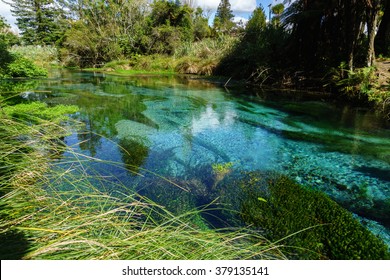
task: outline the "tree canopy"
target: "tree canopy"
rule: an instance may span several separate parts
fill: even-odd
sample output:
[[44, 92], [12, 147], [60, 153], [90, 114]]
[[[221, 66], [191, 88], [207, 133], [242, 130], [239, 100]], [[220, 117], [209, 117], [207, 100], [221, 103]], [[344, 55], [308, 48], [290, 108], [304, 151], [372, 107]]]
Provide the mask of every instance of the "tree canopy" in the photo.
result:
[[27, 44], [37, 44], [41, 45], [54, 44], [60, 39], [63, 33], [62, 25], [60, 21], [63, 17], [64, 11], [58, 8], [57, 3], [60, 1], [52, 0], [14, 0], [9, 2], [1, 0], [11, 6], [11, 11], [16, 18], [16, 23], [21, 33], [23, 41]]

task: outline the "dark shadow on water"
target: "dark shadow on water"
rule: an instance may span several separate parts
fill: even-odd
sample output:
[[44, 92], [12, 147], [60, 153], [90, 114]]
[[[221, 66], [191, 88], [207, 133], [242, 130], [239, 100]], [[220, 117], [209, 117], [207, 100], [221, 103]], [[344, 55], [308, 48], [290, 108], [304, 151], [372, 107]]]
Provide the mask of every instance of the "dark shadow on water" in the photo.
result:
[[16, 230], [13, 230], [0, 234], [0, 260], [19, 260], [23, 258], [26, 254], [28, 250], [30, 244], [26, 237], [22, 232]]
[[231, 211], [220, 205], [208, 202], [207, 206], [205, 207], [201, 204], [207, 201], [197, 200], [197, 206], [202, 209], [201, 216], [207, 224], [209, 228], [218, 229], [226, 229], [236, 227], [243, 224], [239, 222], [239, 218], [234, 216]]
[[372, 167], [360, 166], [362, 167], [358, 167], [354, 168], [354, 171], [356, 171], [378, 179], [384, 181], [390, 182], [390, 173], [388, 170]]
[[[24, 233], [20, 231], [15, 229], [8, 230], [2, 225], [9, 219], [8, 215], [3, 212], [4, 208], [8, 208], [8, 206], [3, 203], [0, 206], [0, 257], [1, 260], [19, 260], [23, 258], [27, 253], [30, 247], [30, 243]], [[0, 197], [3, 197], [10, 189], [4, 188], [0, 190]]]

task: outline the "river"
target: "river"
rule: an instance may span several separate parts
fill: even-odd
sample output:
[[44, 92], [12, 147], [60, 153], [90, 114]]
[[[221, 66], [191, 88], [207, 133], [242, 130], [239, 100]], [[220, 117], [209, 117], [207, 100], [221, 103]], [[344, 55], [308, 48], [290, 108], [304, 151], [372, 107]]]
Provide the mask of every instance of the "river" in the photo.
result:
[[[84, 164], [96, 174], [121, 185], [122, 190], [126, 188], [134, 189], [147, 195], [154, 192], [147, 189], [161, 183], [162, 178], [180, 186], [199, 185], [195, 193], [208, 193], [201, 188], [209, 188], [213, 165], [228, 166], [234, 173], [257, 170], [284, 174], [299, 183], [323, 192], [355, 215], [364, 225], [390, 244], [390, 131], [387, 123], [373, 112], [363, 109], [322, 101], [318, 97], [297, 93], [288, 96], [278, 91], [266, 92], [257, 92], [247, 88], [234, 86], [226, 88], [219, 84], [192, 77], [158, 76], [121, 77], [95, 73], [73, 72], [59, 72], [47, 79], [37, 81], [33, 90], [23, 91], [21, 98], [25, 100], [41, 100], [51, 105], [62, 104], [76, 105], [81, 109], [73, 117], [84, 125], [73, 128], [73, 133], [64, 139], [70, 150], [57, 161], [70, 165], [70, 158], [83, 157]], [[208, 202], [203, 197], [197, 204]]]

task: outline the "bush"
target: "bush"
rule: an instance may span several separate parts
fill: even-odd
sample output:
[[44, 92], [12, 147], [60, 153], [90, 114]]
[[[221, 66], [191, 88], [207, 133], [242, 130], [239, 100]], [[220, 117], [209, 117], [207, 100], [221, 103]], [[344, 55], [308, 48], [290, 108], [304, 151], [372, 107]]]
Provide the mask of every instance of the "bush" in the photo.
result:
[[[325, 258], [334, 259], [389, 259], [390, 256], [386, 245], [358, 222], [352, 215], [329, 198], [325, 194], [302, 187], [286, 177], [253, 172], [246, 174], [245, 178], [239, 182], [244, 195], [241, 205], [242, 216], [246, 223], [251, 224], [265, 231], [267, 237], [273, 241], [280, 240], [285, 246], [285, 252], [290, 258], [309, 259], [321, 259]], [[292, 236], [285, 239], [288, 235]]]
[[0, 41], [0, 78], [21, 77], [32, 77], [47, 76], [47, 71], [44, 69], [37, 66], [30, 60], [19, 54], [10, 52], [7, 48], [5, 43]]
[[47, 73], [48, 74], [46, 70], [37, 66], [30, 60], [20, 55], [14, 54], [13, 55], [13, 61], [9, 64], [7, 65], [6, 74], [7, 75], [11, 77], [27, 77], [29, 78], [34, 77], [38, 77], [47, 76]]

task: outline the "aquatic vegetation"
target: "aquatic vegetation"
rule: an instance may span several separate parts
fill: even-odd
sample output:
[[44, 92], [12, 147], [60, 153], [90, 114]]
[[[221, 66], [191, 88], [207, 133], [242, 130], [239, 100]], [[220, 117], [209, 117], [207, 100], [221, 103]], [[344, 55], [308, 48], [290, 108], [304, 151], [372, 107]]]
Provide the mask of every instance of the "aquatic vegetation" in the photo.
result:
[[149, 148], [142, 143], [141, 143], [137, 141], [126, 139], [121, 139], [119, 143], [120, 150], [122, 155], [122, 160], [128, 170], [133, 173], [137, 174], [139, 171], [140, 166], [142, 166], [145, 162], [148, 155], [149, 149]]
[[78, 107], [69, 105], [58, 105], [54, 107], [49, 107], [46, 103], [36, 102], [24, 104], [19, 104], [11, 106], [5, 106], [2, 111], [7, 115], [13, 118], [22, 119], [39, 122], [39, 121], [48, 120], [54, 123], [58, 123], [69, 119], [68, 114], [72, 114], [78, 112]]
[[0, 92], [1, 92], [0, 96], [7, 98], [7, 104], [13, 103], [15, 99], [19, 99], [19, 103], [21, 98], [19, 94], [19, 93], [28, 92], [32, 92], [39, 85], [39, 81], [37, 80], [18, 80], [18, 81], [7, 79], [1, 79], [0, 82]]
[[241, 207], [242, 218], [248, 223], [255, 226], [265, 232], [265, 236], [272, 240], [280, 240], [286, 246], [282, 249], [291, 258], [316, 259], [389, 259], [390, 255], [387, 246], [359, 223], [352, 215], [322, 193], [303, 187], [284, 176], [254, 172], [246, 174], [239, 184], [243, 192]]
[[224, 177], [230, 173], [232, 169], [233, 163], [234, 162], [229, 162], [225, 163], [216, 163], [212, 164], [212, 169], [215, 176], [214, 188], [220, 181], [221, 181], [225, 178]]
[[119, 140], [120, 139], [125, 139], [141, 143], [142, 144], [147, 144], [148, 142], [148, 136], [155, 131], [155, 128], [146, 125], [141, 123], [129, 120], [121, 120], [115, 124], [115, 127], [117, 131]]
[[228, 162], [226, 163], [216, 163], [212, 164], [212, 168], [214, 173], [217, 175], [224, 176], [230, 172], [233, 165], [233, 163], [232, 162]]

